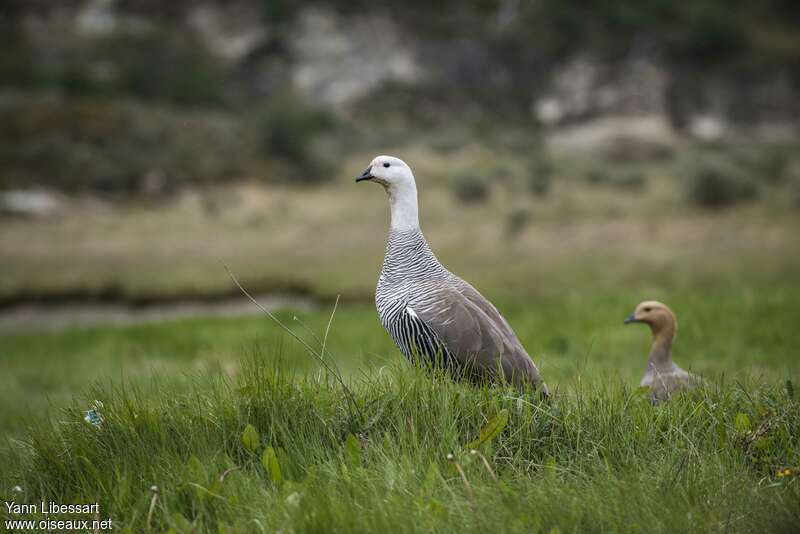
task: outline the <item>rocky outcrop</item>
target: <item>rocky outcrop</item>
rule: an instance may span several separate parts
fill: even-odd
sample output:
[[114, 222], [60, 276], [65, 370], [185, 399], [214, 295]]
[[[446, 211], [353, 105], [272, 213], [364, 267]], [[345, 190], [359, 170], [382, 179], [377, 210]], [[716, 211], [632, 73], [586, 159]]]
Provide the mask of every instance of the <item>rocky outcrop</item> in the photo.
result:
[[368, 14], [345, 17], [327, 9], [311, 8], [302, 12], [297, 21], [295, 29], [291, 32], [290, 47], [294, 61], [292, 79], [294, 86], [314, 102], [338, 109], [345, 108], [388, 82], [415, 84], [424, 80], [423, 71], [417, 59], [413, 41], [405, 38], [395, 23], [383, 14]]
[[41, 189], [29, 189], [27, 190], [12, 190], [6, 191], [0, 194], [0, 215], [11, 216], [36, 217], [45, 217], [60, 214], [63, 208], [63, 203], [61, 197], [57, 194], [47, 190]]
[[[278, 1], [272, 8], [253, 0], [149, 3], [118, 0], [72, 0], [58, 3], [23, 2], [13, 15], [26, 39], [25, 53], [52, 78], [54, 71], [74, 87], [85, 83], [118, 90], [129, 43], [125, 41], [105, 52], [110, 37], [122, 34], [146, 51], [136, 61], [149, 54], [170, 56], [171, 46], [182, 47], [168, 65], [154, 74], [185, 69], [192, 78], [166, 83], [170, 91], [176, 87], [204, 88], [215, 83], [225, 86], [211, 91], [200, 103], [214, 102], [233, 95], [262, 99], [289, 87], [317, 104], [345, 112], [388, 84], [428, 88], [457, 102], [478, 103], [489, 114], [502, 112], [519, 116], [529, 108], [531, 119], [553, 134], [554, 142], [569, 144], [627, 122], [630, 135], [657, 136], [667, 143], [674, 132], [709, 142], [749, 133], [777, 137], [796, 134], [800, 107], [796, 76], [788, 69], [710, 69], [705, 58], [686, 56], [678, 62], [660, 49], [656, 39], [644, 29], [629, 38], [627, 53], [591, 49], [588, 45], [568, 52], [547, 48], [547, 37], [529, 32], [524, 17], [531, 8], [514, 1], [500, 2], [496, 8], [468, 4], [456, 14], [440, 10], [422, 19], [417, 12], [379, 3], [365, 11], [360, 4], [315, 2], [298, 5]], [[131, 78], [139, 85], [148, 85], [146, 65], [137, 64]], [[576, 135], [581, 124], [593, 125], [594, 131]], [[145, 95], [159, 91], [146, 86]]]
[[603, 62], [582, 54], [565, 62], [553, 71], [548, 89], [533, 99], [532, 110], [535, 118], [544, 126], [557, 126], [594, 118], [604, 115], [660, 115], [665, 113], [666, 88], [669, 76], [663, 66], [650, 59], [634, 58], [615, 63]]

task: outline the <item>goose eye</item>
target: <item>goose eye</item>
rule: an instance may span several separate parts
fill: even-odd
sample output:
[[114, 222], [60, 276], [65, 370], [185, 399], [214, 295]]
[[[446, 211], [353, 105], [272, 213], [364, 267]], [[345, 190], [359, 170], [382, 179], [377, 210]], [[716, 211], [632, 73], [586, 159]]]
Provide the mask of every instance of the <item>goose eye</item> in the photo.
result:
[[390, 167], [390, 163], [386, 162], [387, 163], [383, 163], [383, 167], [388, 168]]
[[647, 307], [645, 308], [644, 309], [645, 312], [650, 312], [651, 310], [651, 308]]

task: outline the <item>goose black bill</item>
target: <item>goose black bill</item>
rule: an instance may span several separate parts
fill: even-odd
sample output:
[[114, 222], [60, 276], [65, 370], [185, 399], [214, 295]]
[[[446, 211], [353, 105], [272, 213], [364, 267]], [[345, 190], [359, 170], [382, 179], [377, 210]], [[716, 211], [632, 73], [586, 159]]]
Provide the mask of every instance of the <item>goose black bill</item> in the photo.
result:
[[625, 324], [629, 324], [639, 322], [641, 322], [635, 318], [635, 314], [633, 313], [632, 313], [622, 322]]
[[358, 182], [372, 179], [374, 177], [371, 173], [371, 169], [372, 167], [370, 166], [363, 171], [361, 175], [356, 178], [355, 181]]

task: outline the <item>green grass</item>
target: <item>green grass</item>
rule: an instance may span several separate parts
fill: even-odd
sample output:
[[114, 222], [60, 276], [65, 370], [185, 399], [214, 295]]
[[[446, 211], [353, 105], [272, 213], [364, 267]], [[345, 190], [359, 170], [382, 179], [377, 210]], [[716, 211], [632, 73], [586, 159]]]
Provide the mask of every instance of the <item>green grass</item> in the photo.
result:
[[[550, 405], [533, 403], [506, 390], [469, 388], [394, 367], [389, 374], [364, 377], [354, 383], [355, 407], [331, 380], [287, 373], [269, 359], [256, 357], [237, 381], [211, 380], [206, 387], [176, 397], [167, 390], [145, 399], [135, 389], [119, 388], [92, 393], [104, 399], [104, 422], [99, 429], [81, 423], [81, 406], [65, 410], [59, 430], [36, 430], [17, 479], [26, 501], [45, 496], [64, 502], [101, 502], [106, 514], [137, 531], [146, 529], [153, 485], [159, 489], [150, 523], [156, 530], [201, 531], [440, 531], [444, 530], [563, 531], [788, 531], [797, 524], [800, 489], [794, 478], [776, 477], [777, 469], [797, 465], [800, 406], [783, 388], [742, 384], [718, 391], [702, 390], [655, 409], [637, 389], [616, 380], [606, 385], [574, 384]], [[491, 441], [479, 447], [489, 466], [465, 449], [487, 421], [503, 410], [510, 414], [508, 425]], [[280, 479], [266, 470], [259, 459], [266, 447], [273, 447], [281, 473]], [[258, 430], [258, 439], [250, 451], [240, 439], [248, 423]], [[455, 467], [456, 461], [465, 473], [462, 479]]]
[[[617, 531], [636, 532], [792, 532], [800, 522], [800, 484], [795, 476], [777, 477], [779, 468], [800, 468], [800, 403], [786, 380], [798, 384], [796, 349], [799, 345], [800, 287], [788, 278], [765, 279], [740, 277], [657, 290], [642, 282], [615, 290], [583, 287], [496, 300], [557, 394], [549, 405], [501, 388], [477, 388], [413, 370], [402, 361], [369, 305], [344, 305], [336, 312], [328, 342], [355, 400], [298, 345], [265, 318], [193, 319], [163, 324], [14, 334], [0, 337], [0, 386], [6, 394], [0, 420], [7, 443], [0, 451], [0, 499], [21, 502], [100, 502], [102, 516], [137, 533], [148, 528], [181, 532], [322, 531], [506, 531], [529, 532]], [[680, 327], [675, 356], [679, 364], [709, 378], [713, 385], [653, 408], [636, 386], [644, 368], [649, 335], [642, 326], [622, 326], [621, 321], [643, 297], [665, 300], [677, 311]], [[308, 341], [325, 330], [330, 311], [320, 310], [293, 320], [290, 312], [280, 316]], [[479, 448], [489, 467], [466, 447], [501, 410], [508, 410], [508, 426]], [[102, 401], [103, 425], [98, 429], [83, 422], [83, 414], [95, 399]], [[266, 448], [273, 447], [282, 479], [277, 482], [260, 461]], [[248, 423], [260, 434], [254, 452], [245, 447], [241, 438]], [[464, 473], [463, 479], [447, 455], [452, 454]], [[159, 493], [150, 514], [154, 484]]]

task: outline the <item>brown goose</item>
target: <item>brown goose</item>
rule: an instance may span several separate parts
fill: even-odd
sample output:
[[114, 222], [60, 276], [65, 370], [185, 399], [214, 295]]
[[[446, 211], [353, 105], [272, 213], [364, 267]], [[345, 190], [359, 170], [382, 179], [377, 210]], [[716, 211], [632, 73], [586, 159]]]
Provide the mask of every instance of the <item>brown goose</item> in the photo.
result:
[[637, 323], [644, 323], [650, 326], [652, 337], [652, 342], [646, 371], [641, 381], [640, 386], [649, 388], [651, 392], [651, 399], [654, 403], [669, 399], [674, 392], [693, 386], [701, 382], [699, 378], [678, 367], [672, 360], [672, 346], [677, 330], [677, 321], [673, 312], [665, 304], [655, 301], [644, 301], [638, 305], [633, 313], [624, 320], [624, 324]]
[[372, 181], [382, 185], [388, 194], [391, 208], [391, 226], [383, 265], [376, 291], [376, 305], [381, 322], [405, 356], [413, 362], [440, 363], [457, 374], [505, 381], [521, 387], [529, 385], [547, 394], [547, 387], [541, 379], [537, 368], [506, 321], [492, 304], [469, 284], [447, 270], [433, 254], [419, 227], [416, 183], [412, 171], [406, 163], [395, 157], [378, 155], [355, 181]]

